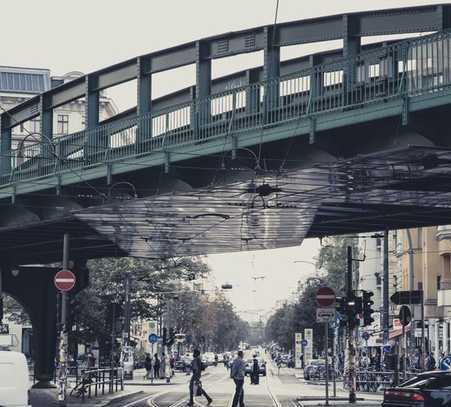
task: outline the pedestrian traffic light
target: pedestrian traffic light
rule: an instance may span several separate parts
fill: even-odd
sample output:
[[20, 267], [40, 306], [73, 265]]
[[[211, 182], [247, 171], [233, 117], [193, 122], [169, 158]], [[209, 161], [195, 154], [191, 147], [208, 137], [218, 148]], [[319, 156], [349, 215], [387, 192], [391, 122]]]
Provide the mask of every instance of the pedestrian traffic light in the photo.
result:
[[375, 320], [372, 318], [372, 314], [376, 311], [372, 308], [374, 302], [371, 298], [375, 295], [373, 294], [375, 293], [367, 291], [363, 291], [362, 297], [363, 313], [363, 326], [367, 326], [372, 324]]

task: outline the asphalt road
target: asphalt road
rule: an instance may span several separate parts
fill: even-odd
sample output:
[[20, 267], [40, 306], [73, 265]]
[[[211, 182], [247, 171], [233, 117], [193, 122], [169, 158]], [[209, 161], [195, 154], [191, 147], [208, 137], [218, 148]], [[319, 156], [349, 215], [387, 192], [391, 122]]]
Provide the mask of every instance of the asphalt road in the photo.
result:
[[[260, 377], [260, 385], [250, 385], [250, 381], [247, 377], [245, 384], [245, 401], [246, 407], [298, 407], [292, 400], [296, 397], [292, 390], [286, 389], [287, 385], [282, 382], [279, 377], [272, 375], [270, 371], [267, 377]], [[188, 402], [188, 385], [189, 377], [179, 373], [177, 374], [173, 384], [169, 386], [155, 386], [143, 388], [148, 395], [142, 395], [138, 400], [123, 402], [119, 402], [112, 405], [114, 407], [180, 407], [185, 406]], [[206, 372], [207, 374], [202, 378], [203, 387], [213, 399], [212, 407], [230, 407], [231, 405], [234, 392], [234, 384], [229, 376], [229, 372], [222, 365], [217, 367], [209, 367]], [[195, 405], [202, 406], [206, 405], [206, 400], [203, 398], [196, 398]], [[299, 388], [299, 383], [293, 380], [292, 384]]]
[[[311, 384], [295, 378], [293, 369], [281, 369], [280, 372], [268, 361], [268, 377], [260, 377], [260, 385], [250, 385], [250, 380], [246, 377], [245, 386], [245, 407], [305, 407], [314, 405], [318, 406], [324, 405], [324, 401], [306, 402], [298, 403], [296, 399], [303, 396], [324, 396], [324, 385]], [[144, 371], [135, 371], [135, 385], [126, 386], [126, 391], [139, 391], [140, 393], [124, 401], [111, 402], [108, 407], [184, 407], [188, 402], [189, 391], [188, 386], [190, 376], [177, 372], [170, 385], [160, 384], [149, 385], [151, 384], [142, 380]], [[208, 367], [203, 376], [202, 381], [204, 388], [213, 400], [211, 407], [230, 407], [234, 392], [234, 384], [229, 376], [229, 372], [222, 365], [215, 367]], [[380, 396], [372, 395], [364, 395], [369, 401], [358, 405], [380, 406]], [[47, 401], [33, 403], [33, 407], [49, 407], [56, 405]], [[196, 398], [195, 405], [200, 406], [205, 406], [207, 401], [203, 398]], [[337, 395], [343, 396], [347, 394], [340, 390]], [[344, 402], [341, 406], [347, 406]]]

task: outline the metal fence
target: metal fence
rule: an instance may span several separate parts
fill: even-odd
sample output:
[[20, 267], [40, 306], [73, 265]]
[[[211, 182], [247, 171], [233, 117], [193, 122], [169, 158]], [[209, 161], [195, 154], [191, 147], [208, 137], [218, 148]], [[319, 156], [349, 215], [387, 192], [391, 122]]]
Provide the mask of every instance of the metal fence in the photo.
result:
[[[403, 376], [403, 372], [385, 371], [357, 371], [356, 376], [356, 390], [360, 392], [380, 392], [387, 388], [392, 387], [409, 379], [417, 375], [420, 372], [407, 372], [405, 377]], [[346, 379], [345, 384], [346, 386]]]
[[113, 393], [124, 389], [123, 376], [123, 368], [107, 368], [105, 369], [86, 369], [81, 371], [81, 375], [76, 380], [75, 386], [70, 393], [70, 397], [75, 397], [80, 398], [84, 401], [87, 398], [97, 397], [106, 393]]
[[405, 100], [410, 97], [441, 92], [451, 85], [451, 35], [448, 30], [417, 39], [404, 41], [363, 52], [355, 57], [317, 66], [269, 81], [250, 84], [212, 95], [208, 98], [174, 106], [164, 110], [136, 117], [114, 120], [90, 130], [85, 130], [49, 141], [24, 145], [9, 152], [11, 170], [0, 179], [0, 185], [92, 166], [101, 163], [127, 159], [190, 144], [199, 144], [217, 137], [226, 137], [246, 131], [267, 128], [318, 115], [338, 111], [357, 110], [369, 105], [396, 99]]

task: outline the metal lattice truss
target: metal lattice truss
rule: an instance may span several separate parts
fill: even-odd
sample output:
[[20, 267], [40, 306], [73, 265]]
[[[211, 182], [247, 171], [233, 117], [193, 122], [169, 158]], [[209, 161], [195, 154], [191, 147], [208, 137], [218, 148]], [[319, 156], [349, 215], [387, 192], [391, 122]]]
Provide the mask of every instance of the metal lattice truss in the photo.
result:
[[76, 217], [115, 243], [131, 256], [146, 257], [180, 256], [287, 247], [301, 244], [304, 238], [332, 234], [398, 228], [419, 225], [445, 224], [451, 222], [451, 151], [437, 148], [412, 147], [383, 153], [319, 165], [309, 169], [256, 173], [252, 179], [184, 192], [178, 192], [119, 202], [105, 206], [86, 209], [75, 213]]

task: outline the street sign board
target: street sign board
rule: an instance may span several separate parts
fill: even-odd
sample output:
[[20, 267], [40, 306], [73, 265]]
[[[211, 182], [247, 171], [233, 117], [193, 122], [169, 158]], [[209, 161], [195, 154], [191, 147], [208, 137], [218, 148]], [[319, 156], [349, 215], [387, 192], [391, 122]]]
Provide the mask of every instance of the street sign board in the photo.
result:
[[390, 298], [393, 303], [397, 305], [414, 304], [421, 304], [423, 299], [423, 291], [421, 290], [415, 290], [413, 291], [399, 291], [394, 293]]
[[403, 305], [400, 310], [399, 315], [399, 319], [400, 321], [402, 326], [407, 326], [410, 322], [412, 318], [410, 310], [408, 306], [404, 305]]
[[158, 342], [159, 338], [156, 334], [153, 333], [149, 335], [148, 339], [149, 343], [153, 344]]
[[316, 300], [319, 307], [332, 307], [334, 306], [336, 301], [336, 297], [335, 293], [333, 289], [328, 287], [320, 287], [317, 292], [316, 296]]
[[304, 347], [304, 365], [307, 365], [313, 358], [313, 346], [312, 348], [313, 340], [313, 329], [309, 328], [305, 328], [304, 331], [304, 338], [307, 342], [307, 346]]
[[447, 371], [451, 370], [451, 355], [448, 356], [441, 359], [439, 366], [440, 370]]
[[7, 324], [2, 324], [4, 323], [0, 324], [0, 335], [9, 335], [9, 325]]
[[304, 347], [306, 347], [308, 345], [308, 341], [304, 339], [301, 341], [301, 346]]
[[67, 292], [73, 289], [75, 285], [76, 281], [76, 278], [73, 272], [69, 270], [61, 270], [55, 274], [54, 281], [54, 282], [56, 289], [62, 292]]
[[326, 323], [333, 322], [335, 319], [335, 312], [336, 312], [335, 308], [317, 308], [316, 313], [316, 322], [321, 323]]

